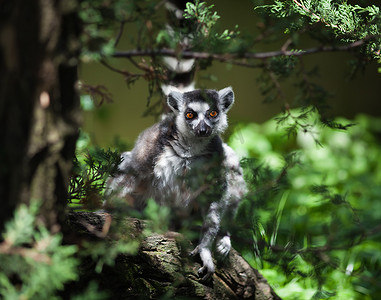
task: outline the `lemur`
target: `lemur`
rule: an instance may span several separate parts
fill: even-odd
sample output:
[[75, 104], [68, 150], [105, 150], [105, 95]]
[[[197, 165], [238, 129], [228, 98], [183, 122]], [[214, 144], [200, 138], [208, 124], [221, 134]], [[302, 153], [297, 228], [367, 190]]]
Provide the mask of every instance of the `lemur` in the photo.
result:
[[216, 252], [224, 258], [231, 250], [231, 240], [226, 227], [231, 222], [240, 201], [246, 191], [246, 187], [238, 157], [230, 147], [221, 140], [220, 135], [227, 127], [227, 113], [234, 102], [234, 94], [232, 88], [228, 87], [218, 91], [209, 89], [205, 90], [196, 90], [183, 93], [176, 91], [170, 92], [167, 98], [167, 103], [172, 112], [166, 115], [163, 120], [142, 132], [138, 138], [132, 151], [123, 153], [118, 173], [110, 180], [108, 190], [127, 200], [130, 204], [137, 208], [143, 208], [146, 199], [152, 198], [161, 205], [170, 206], [175, 213], [174, 217], [184, 221], [195, 213], [201, 214], [203, 218], [202, 234], [198, 246], [192, 251], [191, 255], [199, 254], [203, 264], [199, 271], [200, 275], [205, 273], [204, 280], [208, 279], [215, 269], [212, 257], [212, 249], [215, 245]]
[[[147, 199], [152, 198], [159, 204], [172, 208], [172, 223], [191, 223], [191, 219], [201, 216], [203, 221], [202, 232], [198, 245], [190, 254], [194, 256], [199, 254], [203, 265], [199, 270], [199, 274], [205, 274], [203, 280], [209, 279], [215, 269], [212, 257], [213, 246], [221, 258], [227, 256], [231, 248], [231, 243], [228, 228], [231, 223], [240, 200], [246, 192], [246, 188], [238, 158], [232, 149], [222, 141], [220, 136], [227, 127], [227, 113], [234, 103], [234, 93], [230, 87], [220, 90], [194, 90], [193, 80], [197, 62], [193, 59], [182, 59], [165, 57], [163, 62], [167, 69], [168, 82], [162, 85], [163, 92], [167, 97], [167, 102], [170, 113], [166, 114], [162, 121], [145, 130], [138, 138], [132, 151], [123, 153], [118, 173], [109, 181], [107, 194], [123, 198], [136, 209], [143, 209]], [[169, 0], [165, 3], [169, 16], [168, 33], [174, 32], [171, 27], [182, 27], [184, 31], [193, 25], [183, 18], [186, 1]], [[180, 47], [191, 47], [191, 38], [184, 38]]]

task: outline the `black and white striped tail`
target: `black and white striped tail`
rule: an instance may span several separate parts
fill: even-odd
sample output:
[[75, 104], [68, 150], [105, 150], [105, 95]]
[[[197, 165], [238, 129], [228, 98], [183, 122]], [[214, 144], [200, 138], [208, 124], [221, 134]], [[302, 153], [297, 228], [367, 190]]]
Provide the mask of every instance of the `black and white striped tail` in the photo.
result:
[[[162, 90], [165, 95], [168, 95], [172, 90], [183, 92], [191, 91], [195, 89], [195, 84], [194, 79], [196, 68], [196, 63], [195, 59], [178, 59], [174, 57], [164, 57], [163, 62], [167, 70], [167, 81], [162, 86]], [[187, 29], [191, 25], [191, 21], [187, 20], [183, 17], [187, 1], [177, 0], [168, 0], [166, 3], [166, 7], [168, 14], [168, 20], [167, 30], [171, 36], [173, 32], [173, 28], [178, 28]], [[181, 45], [184, 50], [191, 48], [190, 42], [188, 38], [184, 38], [181, 42]]]

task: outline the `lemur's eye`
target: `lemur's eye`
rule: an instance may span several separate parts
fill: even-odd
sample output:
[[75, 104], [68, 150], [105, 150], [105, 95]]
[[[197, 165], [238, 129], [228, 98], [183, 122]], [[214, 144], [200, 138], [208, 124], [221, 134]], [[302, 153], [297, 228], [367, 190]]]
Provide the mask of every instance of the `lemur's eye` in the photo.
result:
[[187, 114], [186, 112], [186, 117], [187, 119], [191, 119], [194, 118], [194, 114], [190, 112], [188, 112]]
[[218, 115], [217, 111], [214, 110], [210, 112], [209, 115], [214, 118], [215, 117]]

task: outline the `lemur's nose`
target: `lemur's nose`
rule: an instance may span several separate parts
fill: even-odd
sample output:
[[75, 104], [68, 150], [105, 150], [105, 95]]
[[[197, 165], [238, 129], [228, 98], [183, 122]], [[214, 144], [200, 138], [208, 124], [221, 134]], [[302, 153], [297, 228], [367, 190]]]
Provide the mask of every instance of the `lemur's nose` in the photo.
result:
[[211, 132], [211, 128], [203, 121], [201, 121], [199, 125], [198, 125], [196, 129], [197, 129], [197, 135], [201, 137], [205, 137], [209, 136]]

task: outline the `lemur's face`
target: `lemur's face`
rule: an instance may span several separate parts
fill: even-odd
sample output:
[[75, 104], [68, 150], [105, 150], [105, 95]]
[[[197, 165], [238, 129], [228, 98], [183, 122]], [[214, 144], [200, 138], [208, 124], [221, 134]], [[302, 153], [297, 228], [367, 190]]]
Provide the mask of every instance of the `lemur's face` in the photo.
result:
[[223, 132], [227, 126], [227, 118], [226, 113], [230, 108], [234, 101], [234, 94], [230, 87], [220, 91], [210, 90], [197, 90], [185, 93], [171, 92], [168, 96], [168, 104], [175, 113], [177, 129], [184, 135], [189, 137], [206, 138]]
[[210, 105], [204, 102], [194, 101], [196, 102], [191, 102], [184, 108], [183, 116], [179, 116], [180, 118], [183, 117], [188, 128], [195, 136], [200, 137], [207, 137], [212, 134], [214, 129], [220, 120], [220, 115], [219, 110], [216, 105]]

